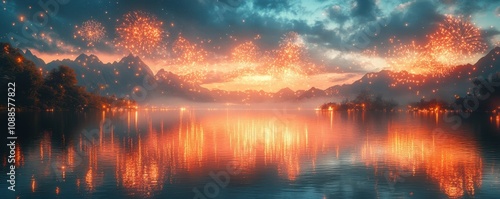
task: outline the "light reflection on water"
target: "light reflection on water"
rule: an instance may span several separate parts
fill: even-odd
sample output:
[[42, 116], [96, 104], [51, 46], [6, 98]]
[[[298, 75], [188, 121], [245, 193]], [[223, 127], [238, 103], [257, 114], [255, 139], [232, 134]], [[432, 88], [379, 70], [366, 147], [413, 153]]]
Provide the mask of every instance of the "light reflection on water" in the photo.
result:
[[[18, 147], [20, 155], [17, 162], [19, 177], [17, 195], [28, 197], [82, 197], [105, 198], [111, 196], [134, 198], [194, 198], [193, 188], [197, 187], [203, 190], [203, 186], [212, 180], [207, 173], [223, 170], [228, 162], [235, 161], [241, 169], [241, 174], [231, 176], [229, 186], [221, 190], [217, 198], [293, 197], [332, 198], [389, 197], [417, 198], [434, 197], [474, 197], [479, 198], [499, 194], [499, 190], [491, 187], [499, 184], [499, 153], [485, 155], [472, 127], [466, 125], [455, 131], [447, 131], [437, 134], [432, 130], [443, 123], [436, 115], [429, 115], [401, 113], [383, 113], [291, 111], [194, 111], [184, 110], [180, 111], [140, 112], [103, 112], [78, 116], [74, 123], [53, 125], [34, 133], [37, 137], [28, 145]], [[81, 130], [96, 132], [95, 137], [89, 140]], [[71, 117], [69, 112], [58, 116], [44, 117], [54, 121], [59, 117]], [[53, 132], [53, 128], [61, 128], [59, 135]], [[493, 129], [499, 131], [494, 120], [491, 124]]]

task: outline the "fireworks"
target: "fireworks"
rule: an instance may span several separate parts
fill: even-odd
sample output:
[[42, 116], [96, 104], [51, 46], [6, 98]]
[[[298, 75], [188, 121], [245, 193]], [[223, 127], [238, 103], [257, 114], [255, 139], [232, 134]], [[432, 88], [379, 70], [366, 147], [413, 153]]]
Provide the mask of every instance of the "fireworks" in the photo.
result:
[[105, 29], [101, 23], [95, 20], [90, 20], [83, 22], [81, 26], [80, 27], [76, 26], [76, 30], [74, 35], [74, 39], [75, 38], [79, 37], [83, 41], [87, 42], [87, 46], [92, 46], [96, 43], [102, 40], [106, 33]]
[[291, 32], [284, 35], [278, 49], [273, 51], [273, 59], [271, 64], [271, 69], [269, 72], [273, 74], [273, 76], [277, 76], [291, 74], [306, 74], [306, 67], [307, 63], [304, 45], [299, 35], [295, 32]]
[[190, 65], [192, 66], [196, 64], [199, 64], [205, 61], [207, 54], [207, 52], [196, 44], [194, 44], [189, 41], [185, 38], [183, 36], [179, 35], [178, 39], [175, 42], [172, 49], [174, 53], [177, 57], [176, 62], [181, 65]]
[[176, 57], [175, 61], [174, 61], [177, 66], [176, 70], [182, 75], [184, 76], [186, 80], [192, 83], [200, 83], [205, 77], [205, 71], [203, 71], [207, 55], [207, 52], [196, 44], [194, 44], [189, 41], [180, 34], [178, 38], [175, 42], [172, 49], [174, 54]]
[[279, 49], [275, 51], [274, 67], [275, 66], [281, 68], [296, 64], [301, 63], [304, 52], [303, 49], [303, 44], [299, 42], [299, 37], [297, 33], [293, 32], [286, 34], [283, 39], [279, 46]]
[[439, 24], [438, 30], [434, 33], [428, 36], [429, 40], [428, 48], [434, 59], [441, 63], [448, 65], [452, 65], [457, 64], [456, 61], [465, 58], [469, 58], [476, 53], [483, 53], [486, 48], [486, 45], [482, 38], [480, 30], [474, 24], [470, 23], [470, 19], [466, 19], [461, 17], [446, 16], [445, 20]]
[[237, 81], [245, 85], [250, 85], [259, 86], [259, 89], [276, 89], [275, 86], [278, 82], [283, 83], [286, 85], [294, 85], [301, 80], [305, 79], [306, 77], [316, 66], [310, 63], [306, 51], [304, 43], [296, 32], [290, 32], [283, 36], [279, 46], [277, 49], [270, 51], [259, 52], [258, 48], [252, 42], [248, 42], [241, 44], [234, 49], [232, 53], [233, 63], [246, 63], [242, 65], [246, 67], [246, 69], [237, 70], [238, 74], [234, 75]]
[[396, 71], [406, 70], [407, 72], [414, 73], [422, 73], [426, 74], [429, 73], [436, 72], [436, 63], [431, 58], [425, 47], [420, 45], [413, 41], [411, 44], [401, 44], [393, 46], [392, 50], [389, 50], [387, 54], [388, 58], [387, 60], [392, 69]]
[[257, 62], [258, 58], [259, 51], [257, 46], [256, 46], [253, 42], [249, 41], [239, 45], [234, 48], [231, 54], [233, 62], [243, 64], [248, 64]]
[[[462, 17], [447, 16], [443, 22], [439, 24], [437, 31], [427, 36], [428, 40], [425, 45], [420, 45], [413, 42], [410, 44], [403, 44], [395, 45], [387, 54], [387, 61], [392, 69], [398, 71], [405, 70], [412, 73], [431, 74], [441, 75], [445, 74], [458, 64], [462, 64], [477, 53], [482, 53], [487, 47], [481, 36], [480, 29]], [[394, 43], [392, 38], [389, 43]]]
[[115, 42], [116, 46], [122, 47], [128, 50], [134, 54], [143, 56], [148, 55], [154, 56], [160, 54], [165, 53], [163, 39], [166, 34], [163, 28], [163, 22], [159, 21], [154, 15], [145, 12], [139, 11], [133, 11], [135, 12], [130, 12], [124, 15], [121, 23], [117, 26], [116, 31], [118, 36]]

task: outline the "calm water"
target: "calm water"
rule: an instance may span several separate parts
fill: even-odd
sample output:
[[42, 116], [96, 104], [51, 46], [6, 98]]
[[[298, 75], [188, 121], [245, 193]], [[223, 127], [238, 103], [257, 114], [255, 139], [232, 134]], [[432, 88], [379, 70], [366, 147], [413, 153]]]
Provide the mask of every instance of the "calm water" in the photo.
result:
[[[107, 112], [81, 113], [65, 112], [43, 113], [19, 113], [17, 119], [18, 131], [24, 134], [18, 138], [17, 184], [15, 193], [7, 190], [6, 174], [0, 182], [2, 198], [96, 198], [345, 198], [497, 198], [500, 194], [500, 121], [495, 117], [481, 116], [465, 120], [455, 131], [443, 119], [443, 115], [416, 113], [319, 112], [311, 110], [273, 110], [251, 111], [217, 110], [173, 110], [169, 111]], [[2, 153], [3, 174], [7, 172], [6, 148], [3, 142]]]

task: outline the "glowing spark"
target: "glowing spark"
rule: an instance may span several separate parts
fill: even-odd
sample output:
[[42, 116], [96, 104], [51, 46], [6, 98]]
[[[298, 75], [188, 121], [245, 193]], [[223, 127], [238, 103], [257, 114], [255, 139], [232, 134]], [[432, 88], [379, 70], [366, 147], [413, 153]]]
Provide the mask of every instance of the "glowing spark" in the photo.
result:
[[206, 60], [207, 53], [206, 51], [198, 47], [197, 43], [192, 43], [186, 39], [181, 35], [180, 34], [178, 38], [175, 42], [173, 46], [173, 51], [174, 53], [177, 57], [177, 62], [178, 64], [187, 65], [193, 65], [201, 63]]
[[178, 39], [174, 42], [173, 47], [173, 52], [176, 57], [175, 62], [177, 66], [177, 69], [181, 75], [184, 75], [186, 80], [188, 80], [191, 82], [200, 82], [203, 80], [205, 71], [203, 71], [207, 55], [207, 51], [200, 47], [196, 43], [192, 43], [185, 38], [181, 35], [179, 35]]
[[394, 48], [388, 51], [388, 62], [392, 69], [396, 71], [400, 71], [405, 70], [411, 73], [427, 73], [436, 72], [436, 67], [435, 69], [437, 63], [433, 62], [429, 55], [424, 46], [419, 45], [414, 42], [410, 44], [400, 44], [392, 47]]
[[448, 15], [444, 21], [439, 24], [439, 28], [435, 33], [428, 36], [430, 40], [428, 47], [434, 59], [442, 63], [449, 65], [459, 64], [456, 62], [471, 57], [476, 53], [483, 53], [487, 46], [486, 45], [481, 35], [480, 29], [470, 22], [470, 18], [456, 17]]
[[125, 48], [135, 55], [142, 55], [142, 57], [149, 55], [153, 56], [158, 55], [165, 53], [164, 49], [163, 38], [165, 36], [165, 32], [163, 28], [163, 23], [159, 20], [153, 15], [145, 12], [139, 11], [134, 11], [128, 13], [124, 15], [121, 23], [117, 26], [116, 31], [118, 35], [117, 39], [115, 41], [116, 46]]
[[308, 58], [306, 54], [305, 49], [304, 43], [300, 37], [296, 32], [291, 32], [284, 35], [278, 49], [273, 52], [273, 61], [270, 63], [271, 69], [269, 72], [278, 77], [282, 75], [286, 76], [291, 74], [298, 75], [305, 75], [311, 72], [316, 68], [311, 66], [313, 65], [308, 62]]
[[105, 29], [101, 23], [97, 21], [93, 20], [89, 20], [84, 22], [83, 22], [81, 26], [77, 28], [74, 36], [75, 38], [80, 37], [82, 41], [86, 41], [88, 46], [92, 46], [96, 43], [102, 40], [106, 33]]
[[[447, 73], [455, 66], [463, 63], [467, 61], [478, 53], [483, 53], [487, 47], [481, 35], [480, 29], [470, 22], [470, 19], [465, 19], [461, 17], [446, 16], [445, 20], [439, 24], [438, 29], [433, 33], [427, 36], [428, 40], [425, 45], [420, 45], [415, 43], [394, 45], [392, 49], [388, 51], [387, 56], [388, 63], [392, 69], [398, 71], [405, 70], [411, 73], [429, 74], [442, 75]], [[390, 38], [390, 43], [395, 43], [394, 39]]]
[[234, 48], [231, 54], [233, 62], [244, 64], [254, 63], [257, 62], [258, 54], [258, 48], [253, 42], [249, 41], [239, 45]]

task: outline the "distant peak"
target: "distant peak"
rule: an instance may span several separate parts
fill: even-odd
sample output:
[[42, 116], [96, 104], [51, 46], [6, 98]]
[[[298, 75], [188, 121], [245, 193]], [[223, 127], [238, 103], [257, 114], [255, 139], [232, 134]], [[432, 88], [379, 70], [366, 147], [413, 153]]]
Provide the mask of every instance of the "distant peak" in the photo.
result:
[[79, 55], [75, 60], [75, 61], [80, 62], [101, 62], [97, 56], [93, 54], [90, 55], [90, 56], [83, 53]]
[[83, 60], [88, 59], [88, 56], [86, 54], [83, 53], [79, 55], [75, 60], [76, 61], [85, 61]]
[[157, 72], [157, 76], [159, 73], [161, 75], [167, 72], [162, 68], [163, 69], [161, 69]]
[[142, 60], [137, 56], [135, 56], [131, 53], [125, 57], [124, 57], [119, 61], [123, 63], [124, 62], [142, 62]]
[[30, 50], [28, 49], [27, 48], [24, 54], [28, 56], [34, 56]]
[[131, 53], [129, 54], [125, 57], [123, 58], [125, 59], [134, 60], [140, 58], [137, 56], [135, 56]]
[[291, 92], [289, 91], [293, 92], [293, 90], [288, 87], [284, 88], [283, 88], [278, 91], [279, 92]]
[[496, 46], [498, 47], [493, 48], [488, 54], [498, 54], [496, 53], [500, 52], [500, 47]]

